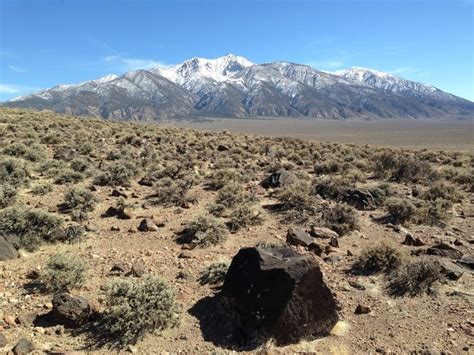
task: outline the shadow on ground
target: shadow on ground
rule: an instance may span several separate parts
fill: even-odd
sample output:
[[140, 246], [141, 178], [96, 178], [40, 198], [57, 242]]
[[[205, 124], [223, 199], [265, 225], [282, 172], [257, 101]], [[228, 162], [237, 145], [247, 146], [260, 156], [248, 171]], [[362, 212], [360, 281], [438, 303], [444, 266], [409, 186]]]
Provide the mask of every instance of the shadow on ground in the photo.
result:
[[199, 320], [200, 327], [204, 340], [212, 342], [216, 346], [227, 349], [237, 351], [251, 351], [262, 345], [263, 341], [261, 337], [258, 336], [256, 332], [247, 330], [243, 327], [239, 316], [233, 312], [229, 311], [224, 305], [223, 298], [218, 294], [211, 297], [206, 297], [198, 301], [188, 312]]

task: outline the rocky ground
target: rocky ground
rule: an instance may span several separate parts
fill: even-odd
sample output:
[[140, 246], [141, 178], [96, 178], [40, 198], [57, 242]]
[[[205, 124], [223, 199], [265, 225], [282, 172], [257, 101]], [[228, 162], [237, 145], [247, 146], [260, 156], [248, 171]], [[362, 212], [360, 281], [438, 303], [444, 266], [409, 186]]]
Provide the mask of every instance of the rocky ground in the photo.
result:
[[[91, 335], [92, 319], [80, 327], [47, 318], [52, 309], [54, 293], [44, 289], [42, 274], [50, 257], [62, 251], [79, 256], [85, 264], [84, 281], [67, 290], [70, 295], [84, 297], [96, 318], [108, 312], [110, 307], [105, 293], [108, 283], [118, 279], [141, 280], [156, 274], [175, 291], [179, 322], [173, 327], [146, 334], [134, 344], [123, 346], [123, 351], [142, 353], [171, 352], [219, 352], [238, 351], [346, 353], [388, 352], [474, 353], [473, 275], [474, 221], [473, 198], [473, 156], [467, 153], [399, 150], [368, 146], [317, 143], [288, 138], [270, 138], [221, 132], [208, 132], [99, 121], [24, 110], [0, 109], [0, 235], [0, 327], [0, 351], [17, 353], [86, 351], [104, 353], [116, 351], [107, 344], [98, 344]], [[286, 245], [298, 254], [306, 255], [318, 265], [337, 304], [339, 322], [331, 333], [281, 346], [272, 339], [265, 339], [252, 346], [232, 343], [233, 335], [226, 333], [212, 317], [225, 312], [213, 298], [220, 290], [222, 279], [211, 285], [200, 282], [203, 271], [217, 262], [230, 262], [240, 249], [262, 244]], [[382, 242], [391, 245], [404, 264], [425, 259], [438, 270], [434, 282], [416, 292], [393, 295], [389, 287], [395, 270], [354, 270], [363, 253]], [[34, 209], [59, 218], [59, 230], [76, 225], [82, 236], [49, 240], [50, 230], [33, 245], [40, 223], [27, 224], [28, 230], [11, 228], [13, 215], [28, 216], [25, 211]], [[200, 215], [222, 226], [217, 242], [203, 245], [194, 234], [182, 241], [179, 233]], [[73, 189], [90, 192], [94, 198], [90, 208], [84, 208], [84, 201], [65, 209], [66, 195]], [[333, 237], [315, 236], [314, 229], [321, 228]], [[228, 200], [235, 196], [244, 197], [226, 205], [223, 196]], [[239, 211], [241, 205], [249, 205], [250, 213]], [[417, 271], [407, 268], [407, 279]]]

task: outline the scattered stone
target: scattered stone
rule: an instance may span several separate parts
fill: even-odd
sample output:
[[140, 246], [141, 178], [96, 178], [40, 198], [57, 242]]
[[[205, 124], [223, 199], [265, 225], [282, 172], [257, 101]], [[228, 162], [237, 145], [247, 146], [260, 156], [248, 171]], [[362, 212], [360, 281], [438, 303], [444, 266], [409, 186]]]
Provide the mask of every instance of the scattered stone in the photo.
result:
[[116, 189], [113, 189], [111, 193], [111, 196], [116, 197], [128, 198], [128, 195]]
[[290, 247], [276, 247], [270, 248], [254, 247], [241, 249], [233, 259], [225, 278], [221, 294], [226, 302], [233, 305], [242, 318], [244, 325], [247, 329], [257, 329], [263, 334], [274, 339], [277, 345], [281, 345], [299, 342], [302, 338], [310, 340], [322, 335], [329, 334], [338, 320], [336, 301], [333, 296], [331, 291], [324, 282], [320, 268], [314, 258], [309, 255], [302, 256], [295, 253]]
[[467, 267], [471, 269], [474, 269], [474, 255], [467, 255], [465, 256], [464, 256], [458, 260], [457, 259], [457, 263], [461, 264], [463, 266]]
[[62, 293], [55, 295], [52, 302], [53, 304], [53, 308], [51, 312], [52, 317], [60, 324], [73, 328], [79, 327], [87, 322], [92, 312], [90, 304], [86, 298], [79, 296], [73, 296], [67, 293]]
[[348, 255], [346, 256], [353, 256], [353, 254], [351, 250], [347, 250], [346, 254]]
[[152, 187], [157, 180], [157, 179], [151, 176], [143, 176], [138, 182], [139, 185], [143, 186]]
[[323, 254], [324, 250], [322, 246], [315, 242], [313, 242], [308, 246], [308, 250], [319, 256], [321, 256]]
[[117, 261], [112, 267], [109, 273], [109, 274], [114, 275], [122, 275], [127, 273], [128, 269], [128, 267], [126, 263], [122, 261]]
[[407, 233], [405, 237], [405, 239], [402, 243], [403, 245], [421, 247], [419, 246], [424, 246], [425, 244], [419, 237], [415, 238], [409, 233]]
[[452, 243], [456, 246], [462, 246], [463, 244], [463, 242], [461, 240], [457, 239]]
[[178, 256], [178, 258], [189, 259], [193, 257], [191, 252], [184, 250], [183, 251], [182, 250]]
[[339, 243], [337, 238], [333, 237], [331, 237], [329, 243], [330, 246], [337, 248], [339, 247]]
[[132, 266], [131, 271], [130, 269], [129, 275], [131, 275], [135, 277], [141, 277], [148, 273], [148, 270], [143, 262], [144, 261], [135, 261]]
[[7, 340], [6, 336], [2, 333], [0, 333], [0, 348], [4, 348], [7, 344], [8, 343]]
[[177, 279], [184, 280], [190, 279], [189, 278], [190, 276], [186, 271], [180, 270], [177, 275]]
[[116, 226], [112, 226], [110, 230], [113, 231], [120, 231], [120, 227]]
[[338, 233], [328, 228], [324, 227], [316, 227], [312, 226], [309, 233], [311, 237], [316, 238], [327, 239], [336, 238], [340, 237]]
[[445, 259], [441, 259], [443, 260], [439, 260], [441, 271], [444, 275], [450, 279], [455, 281], [461, 278], [463, 274], [463, 269], [449, 260]]
[[219, 144], [217, 148], [217, 151], [221, 152], [226, 151], [227, 151], [231, 148], [228, 146], [223, 144]]
[[371, 312], [371, 308], [368, 306], [363, 305], [359, 304], [356, 308], [354, 312], [356, 314], [367, 314]]
[[277, 188], [282, 186], [287, 182], [290, 180], [293, 175], [289, 172], [285, 170], [277, 170], [279, 171], [273, 173], [270, 175], [261, 183], [262, 187], [267, 188], [265, 189], [272, 188]]
[[135, 346], [131, 345], [128, 345], [126, 351], [127, 349], [127, 352], [133, 353], [137, 353], [138, 351], [138, 350]]
[[14, 259], [18, 258], [18, 253], [13, 244], [2, 236], [0, 236], [0, 261], [5, 261]]
[[442, 242], [438, 244], [427, 249], [427, 254], [432, 255], [436, 255], [446, 257], [453, 259], [459, 259], [463, 256], [462, 252], [446, 243]]
[[327, 256], [322, 259], [327, 263], [335, 263], [340, 261], [340, 256], [334, 255], [330, 255], [332, 256]]
[[350, 286], [359, 290], [366, 290], [366, 287], [360, 283], [354, 280], [349, 280], [348, 282]]
[[91, 222], [88, 222], [85, 226], [86, 231], [90, 232], [94, 232], [98, 231], [98, 229], [97, 225]]
[[152, 218], [144, 218], [140, 223], [138, 227], [138, 230], [142, 232], [158, 231], [158, 227]]
[[326, 255], [327, 254], [328, 256], [328, 254], [336, 252], [337, 250], [332, 247], [333, 246], [328, 245], [324, 247], [324, 251]]
[[36, 327], [33, 329], [34, 333], [41, 334], [45, 334], [45, 329], [42, 327]]
[[12, 350], [15, 355], [20, 355], [27, 354], [33, 351], [35, 348], [32, 342], [24, 338], [22, 338], [15, 346]]
[[21, 314], [16, 318], [16, 322], [20, 325], [26, 327], [31, 327], [33, 324], [38, 315], [37, 313], [31, 312], [33, 313]]
[[314, 242], [313, 238], [310, 237], [308, 233], [306, 233], [303, 229], [297, 228], [289, 228], [287, 233], [286, 240], [290, 245], [309, 247]]
[[16, 324], [15, 317], [14, 317], [10, 315], [5, 315], [3, 318], [3, 319], [5, 323], [6, 324], [10, 326], [15, 326]]
[[370, 191], [365, 189], [349, 188], [345, 190], [343, 200], [348, 204], [354, 207], [359, 210], [375, 210], [377, 206], [375, 199]]

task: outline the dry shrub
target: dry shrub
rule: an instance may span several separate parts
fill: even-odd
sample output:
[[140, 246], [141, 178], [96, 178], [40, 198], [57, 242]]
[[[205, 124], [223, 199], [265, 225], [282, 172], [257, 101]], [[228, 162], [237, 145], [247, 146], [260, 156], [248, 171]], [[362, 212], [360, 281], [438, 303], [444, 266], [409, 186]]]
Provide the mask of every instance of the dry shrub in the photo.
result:
[[444, 279], [439, 262], [435, 260], [427, 258], [423, 258], [419, 260], [410, 261], [402, 264], [393, 272], [389, 276], [388, 290], [391, 295], [398, 296], [408, 295], [413, 297], [425, 293], [432, 294], [435, 292], [433, 288], [435, 284], [440, 282]]
[[373, 246], [364, 249], [356, 261], [352, 266], [352, 270], [357, 273], [368, 274], [373, 274], [382, 272], [385, 273], [390, 273], [399, 267], [403, 261], [403, 254], [397, 246], [387, 242], [381, 242]]
[[68, 291], [81, 284], [84, 280], [85, 265], [82, 259], [72, 254], [63, 252], [56, 254], [50, 258], [45, 268], [40, 272], [40, 279], [46, 290], [50, 292], [56, 293]]
[[159, 331], [175, 326], [178, 322], [178, 305], [176, 301], [174, 292], [170, 286], [158, 277], [151, 276], [144, 279], [118, 280], [111, 283], [107, 289], [106, 296], [108, 310], [102, 321], [99, 324], [99, 328], [104, 337], [106, 336], [110, 341], [110, 345], [117, 348], [122, 348], [130, 344], [134, 344], [148, 333]]
[[209, 284], [213, 285], [222, 284], [224, 280], [228, 270], [229, 266], [229, 262], [220, 261], [212, 264], [207, 267], [201, 274], [199, 280], [201, 285]]

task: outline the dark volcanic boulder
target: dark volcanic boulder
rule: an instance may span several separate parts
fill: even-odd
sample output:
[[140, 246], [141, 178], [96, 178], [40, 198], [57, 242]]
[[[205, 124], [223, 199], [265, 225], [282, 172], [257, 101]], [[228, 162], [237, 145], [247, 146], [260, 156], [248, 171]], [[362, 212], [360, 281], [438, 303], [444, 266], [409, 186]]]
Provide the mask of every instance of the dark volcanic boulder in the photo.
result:
[[267, 188], [265, 189], [271, 188], [275, 188], [283, 186], [283, 185], [289, 181], [290, 181], [293, 176], [293, 174], [292, 173], [285, 170], [280, 170], [276, 172], [275, 172], [270, 175], [264, 180], [261, 182], [262, 187]]
[[353, 188], [350, 188], [345, 191], [343, 201], [359, 210], [374, 210], [377, 206], [375, 199], [369, 190]]
[[461, 251], [455, 248], [448, 244], [442, 242], [438, 244], [431, 247], [427, 249], [426, 253], [430, 255], [434, 255], [446, 257], [453, 259], [460, 259], [463, 255]]
[[52, 317], [60, 324], [73, 328], [79, 327], [87, 322], [92, 313], [91, 306], [86, 298], [79, 296], [75, 296], [65, 293], [54, 295], [53, 301], [52, 299], [53, 308], [51, 312]]
[[289, 228], [287, 232], [286, 240], [288, 244], [298, 246], [308, 247], [309, 246], [314, 242], [314, 239], [307, 233], [302, 229], [298, 228]]
[[295, 343], [303, 339], [314, 339], [315, 337], [328, 334], [338, 320], [335, 300], [330, 289], [326, 286], [319, 266], [313, 257], [299, 255], [287, 247], [274, 247], [270, 248], [255, 247], [241, 249], [233, 259], [225, 279], [221, 294], [226, 302], [239, 314], [246, 331], [258, 331], [262, 336], [274, 338], [278, 345]]

